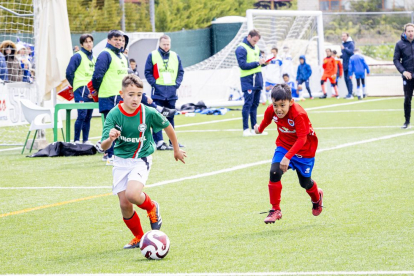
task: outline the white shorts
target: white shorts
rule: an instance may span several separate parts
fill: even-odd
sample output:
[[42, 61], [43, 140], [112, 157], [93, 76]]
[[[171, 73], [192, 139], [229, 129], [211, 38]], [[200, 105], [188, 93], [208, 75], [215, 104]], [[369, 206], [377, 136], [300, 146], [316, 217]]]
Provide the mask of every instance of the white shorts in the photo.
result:
[[134, 180], [139, 182], [145, 185], [148, 178], [152, 163], [152, 156], [136, 159], [131, 158], [125, 159], [120, 157], [114, 156], [113, 167], [112, 174], [113, 172], [113, 185], [112, 190], [114, 195], [126, 190], [128, 181]]

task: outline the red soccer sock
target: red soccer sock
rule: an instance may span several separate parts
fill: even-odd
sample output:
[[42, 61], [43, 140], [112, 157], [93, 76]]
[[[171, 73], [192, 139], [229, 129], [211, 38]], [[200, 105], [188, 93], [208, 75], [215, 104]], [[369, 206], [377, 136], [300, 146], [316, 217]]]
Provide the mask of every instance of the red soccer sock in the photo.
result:
[[313, 203], [315, 203], [319, 202], [320, 198], [320, 193], [319, 195], [318, 187], [316, 182], [312, 180], [313, 182], [313, 187], [305, 191], [309, 194]]
[[154, 207], [155, 206], [154, 204], [148, 195], [144, 193], [145, 195], [145, 200], [141, 205], [137, 205], [138, 207], [147, 211], [147, 212], [151, 211]]
[[141, 238], [144, 234], [140, 221], [140, 220], [136, 212], [134, 210], [134, 214], [131, 218], [127, 219], [123, 218], [124, 221], [126, 225], [130, 230], [135, 237]]
[[281, 195], [282, 187], [281, 181], [275, 182], [269, 181], [268, 187], [269, 189], [270, 202], [273, 210], [280, 210]]

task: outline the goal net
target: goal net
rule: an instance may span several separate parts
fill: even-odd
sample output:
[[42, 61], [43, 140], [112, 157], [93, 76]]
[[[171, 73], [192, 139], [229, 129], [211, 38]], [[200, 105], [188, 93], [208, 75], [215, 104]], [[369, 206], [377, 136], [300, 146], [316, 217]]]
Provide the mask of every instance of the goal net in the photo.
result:
[[27, 133], [27, 125], [21, 125], [26, 123], [21, 111], [19, 100], [23, 98], [35, 101], [37, 92], [34, 84], [35, 70], [35, 58], [34, 54], [35, 50], [34, 25], [34, 10], [32, 0], [28, 0], [10, 1], [0, 0], [0, 43], [3, 47], [0, 50], [4, 56], [6, 68], [8, 68], [8, 63], [14, 63], [18, 66], [13, 68], [13, 70], [0, 69], [0, 146], [5, 146], [22, 145]]
[[305, 55], [307, 63], [311, 65], [313, 72], [310, 85], [313, 91], [320, 92], [320, 70], [324, 56], [324, 46], [322, 11], [304, 11], [246, 10], [246, 21], [245, 21], [232, 41], [222, 50], [208, 59], [185, 69], [186, 73], [183, 83], [179, 90], [179, 104], [187, 102], [196, 102], [202, 100], [209, 106], [224, 106], [241, 105], [242, 95], [239, 69], [235, 54], [235, 50], [247, 35], [250, 30], [256, 29], [262, 34], [257, 46], [263, 51], [265, 56], [269, 56], [273, 47], [278, 47], [278, 55], [283, 61], [282, 71], [289, 73], [291, 80], [295, 80], [300, 55]]

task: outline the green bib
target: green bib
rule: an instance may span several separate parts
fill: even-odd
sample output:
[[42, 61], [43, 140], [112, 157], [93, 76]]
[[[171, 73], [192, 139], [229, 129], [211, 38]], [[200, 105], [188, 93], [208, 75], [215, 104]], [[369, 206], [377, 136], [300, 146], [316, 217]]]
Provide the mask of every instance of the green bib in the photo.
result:
[[[257, 46], [253, 49], [243, 42], [238, 45], [245, 48], [247, 52], [246, 62], [248, 63], [255, 62], [259, 62], [260, 58], [260, 50]], [[261, 66], [259, 65], [258, 67], [248, 70], [242, 70], [241, 68], [240, 75], [242, 77], [243, 77], [251, 75], [256, 73], [261, 72]]]
[[102, 84], [99, 89], [99, 98], [105, 98], [113, 96], [119, 95], [119, 92], [122, 88], [122, 81], [125, 76], [128, 75], [128, 65], [126, 57], [120, 52], [121, 59], [111, 50], [106, 47], [103, 51], [108, 52], [111, 56], [112, 60], [108, 69], [103, 78]]
[[90, 61], [87, 56], [84, 52], [80, 51], [75, 54], [80, 54], [81, 58], [81, 62], [76, 71], [75, 70], [73, 85], [73, 91], [76, 91], [79, 87], [84, 86], [86, 86], [91, 79], [94, 71], [96, 60], [95, 56]]
[[178, 72], [179, 63], [178, 58], [176, 53], [172, 51], [170, 51], [169, 58], [168, 60], [164, 60], [158, 50], [154, 50], [153, 52], [152, 50], [152, 61], [153, 65], [158, 64], [158, 67], [159, 77], [156, 81], [156, 84], [161, 85], [168, 86], [172, 86], [176, 85], [176, 80]]

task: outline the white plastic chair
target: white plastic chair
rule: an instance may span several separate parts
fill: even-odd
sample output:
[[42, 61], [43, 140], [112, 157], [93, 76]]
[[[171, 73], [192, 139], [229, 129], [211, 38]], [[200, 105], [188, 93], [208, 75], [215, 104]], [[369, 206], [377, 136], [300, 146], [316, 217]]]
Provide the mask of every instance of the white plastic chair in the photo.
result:
[[[25, 148], [31, 131], [35, 130], [35, 134], [30, 148], [30, 152], [31, 152], [38, 130], [54, 128], [54, 109], [48, 108], [40, 107], [30, 101], [26, 99], [21, 99], [20, 101], [23, 114], [27, 122], [30, 123], [30, 127], [21, 154], [23, 154]], [[62, 122], [60, 116], [58, 116], [58, 122], [57, 127], [61, 129], [63, 138], [65, 140], [63, 131]], [[48, 116], [51, 122], [47, 123], [43, 123], [43, 119]]]

